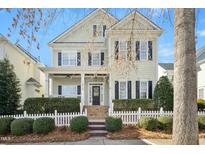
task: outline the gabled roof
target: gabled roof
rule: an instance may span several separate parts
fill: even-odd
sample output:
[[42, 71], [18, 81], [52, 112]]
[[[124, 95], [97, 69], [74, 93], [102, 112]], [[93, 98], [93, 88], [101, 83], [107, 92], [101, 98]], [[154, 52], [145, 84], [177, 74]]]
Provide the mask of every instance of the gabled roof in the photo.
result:
[[39, 87], [42, 85], [35, 79], [31, 77], [32, 78], [29, 78], [26, 82], [26, 84], [35, 85], [33, 86]]
[[174, 68], [174, 67], [173, 63], [159, 63], [160, 66], [166, 70], [173, 70]]
[[204, 60], [205, 60], [205, 46], [202, 47], [198, 49], [197, 48], [196, 57], [196, 61], [198, 62]]
[[156, 28], [156, 30], [158, 30], [162, 31], [162, 28], [161, 28], [152, 21], [138, 11], [136, 10], [135, 10], [133, 11], [126, 16], [118, 22], [109, 28], [108, 30], [111, 30], [118, 26], [120, 24], [135, 13], [136, 13], [136, 15], [140, 16], [142, 18], [149, 23], [151, 23], [149, 24]]
[[60, 38], [64, 36], [69, 33], [75, 29], [76, 29], [76, 27], [80, 25], [87, 20], [93, 16], [98, 12], [101, 11], [106, 14], [117, 22], [119, 21], [118, 19], [103, 9], [99, 8], [100, 9], [96, 9], [88, 14], [88, 15], [72, 26], [67, 29], [59, 35], [49, 42], [49, 44], [51, 44], [58, 40]]

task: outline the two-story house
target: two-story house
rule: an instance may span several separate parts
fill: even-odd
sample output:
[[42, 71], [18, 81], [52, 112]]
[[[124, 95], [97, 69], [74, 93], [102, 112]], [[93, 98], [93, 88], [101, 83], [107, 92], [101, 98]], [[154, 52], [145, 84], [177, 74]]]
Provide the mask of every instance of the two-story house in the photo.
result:
[[81, 111], [84, 107], [95, 106], [103, 106], [112, 107], [112, 99], [127, 99], [152, 98], [154, 86], [158, 78], [157, 41], [163, 30], [137, 11], [132, 12], [121, 20], [119, 20], [115, 17], [107, 12], [103, 9], [96, 9], [83, 19], [61, 34], [48, 43], [52, 51], [52, 66], [46, 68], [46, 96], [81, 97]]
[[29, 97], [40, 97], [44, 95], [45, 87], [45, 75], [42, 69], [43, 67], [44, 69], [45, 65], [39, 62], [39, 60], [33, 56], [28, 52], [21, 46], [17, 44], [14, 44], [7, 39], [7, 38], [2, 35], [0, 35], [0, 60], [2, 60], [5, 58], [9, 60], [10, 62], [14, 67], [14, 71], [16, 75], [20, 82], [21, 94], [21, 105], [23, 105], [25, 99]]

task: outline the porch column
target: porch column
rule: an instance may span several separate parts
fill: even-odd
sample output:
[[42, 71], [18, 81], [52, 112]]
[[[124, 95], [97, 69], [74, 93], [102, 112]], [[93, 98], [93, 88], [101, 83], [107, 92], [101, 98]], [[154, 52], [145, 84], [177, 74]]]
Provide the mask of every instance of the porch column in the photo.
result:
[[111, 73], [109, 73], [109, 106], [111, 113], [113, 110], [112, 97], [112, 82]]
[[45, 78], [45, 97], [49, 97], [50, 93], [50, 84], [49, 75], [50, 74], [46, 73]]
[[80, 109], [81, 113], [82, 113], [84, 105], [85, 105], [84, 94], [84, 87], [85, 77], [84, 73], [81, 73], [81, 98]]

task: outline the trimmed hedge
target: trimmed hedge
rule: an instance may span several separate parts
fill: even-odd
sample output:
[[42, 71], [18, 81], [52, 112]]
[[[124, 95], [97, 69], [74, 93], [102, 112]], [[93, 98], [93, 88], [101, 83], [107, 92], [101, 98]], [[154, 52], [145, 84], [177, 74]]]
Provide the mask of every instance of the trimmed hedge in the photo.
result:
[[17, 119], [13, 121], [12, 120], [11, 127], [11, 133], [14, 135], [19, 136], [32, 133], [33, 131], [33, 124], [34, 120], [29, 118], [24, 118], [22, 119]]
[[117, 100], [118, 99], [114, 100], [113, 99], [114, 109], [116, 111], [134, 111], [138, 110], [138, 109], [140, 106], [142, 110], [152, 110], [156, 109], [155, 106], [154, 101], [151, 99], [121, 99]]
[[158, 128], [162, 130], [172, 131], [173, 121], [173, 117], [169, 116], [162, 116], [157, 118], [158, 122]]
[[15, 119], [11, 117], [3, 117], [5, 118], [0, 118], [0, 134], [3, 135], [4, 135], [10, 132], [10, 126], [11, 122]]
[[110, 132], [114, 132], [118, 131], [122, 129], [122, 119], [120, 118], [111, 117], [107, 117], [105, 121], [106, 129], [106, 130]]
[[77, 116], [79, 117], [75, 117], [71, 120], [70, 125], [71, 131], [77, 132], [80, 133], [86, 131], [88, 127], [88, 118], [84, 116]]
[[29, 98], [25, 100], [24, 105], [24, 110], [28, 112], [27, 113], [31, 114], [34, 113], [38, 114], [39, 113], [52, 113], [56, 110], [59, 112], [57, 113], [74, 112], [79, 112], [80, 110], [80, 99], [78, 98], [69, 98], [59, 97], [51, 98], [37, 97], [35, 98]]
[[53, 131], [55, 127], [55, 123], [54, 119], [47, 117], [41, 117], [43, 118], [39, 118], [34, 121], [33, 126], [33, 132], [37, 133], [38, 134], [46, 134], [52, 131], [52, 129]]
[[139, 127], [143, 128], [147, 130], [155, 130], [157, 127], [157, 122], [158, 124], [157, 119], [150, 117], [142, 117], [139, 121]]
[[198, 109], [199, 111], [203, 111], [205, 108], [205, 100], [201, 99], [198, 99], [197, 102]]
[[205, 129], [205, 116], [198, 116], [198, 119], [199, 129]]

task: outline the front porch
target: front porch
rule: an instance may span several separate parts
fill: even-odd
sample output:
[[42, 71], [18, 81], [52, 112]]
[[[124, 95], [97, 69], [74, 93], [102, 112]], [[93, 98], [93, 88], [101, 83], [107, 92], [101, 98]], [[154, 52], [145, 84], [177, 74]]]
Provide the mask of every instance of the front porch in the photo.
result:
[[95, 107], [99, 106], [103, 107], [103, 106], [111, 109], [112, 108], [111, 85], [111, 78], [110, 74], [106, 73], [61, 73], [59, 72], [49, 73], [49, 71], [46, 75], [46, 97], [79, 97], [81, 101], [80, 105], [80, 109], [81, 113], [87, 108], [91, 106], [95, 106]]

